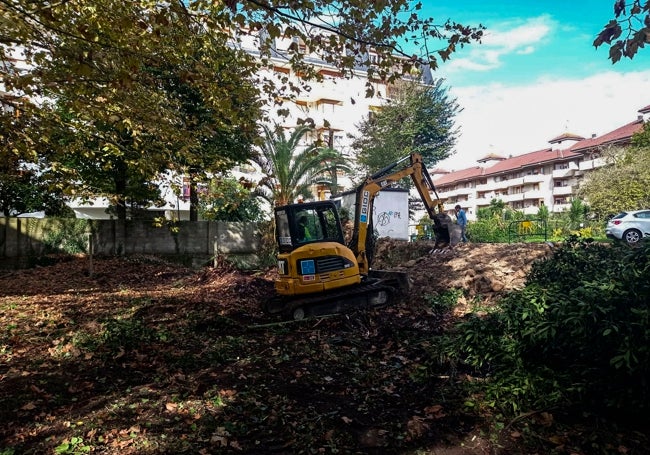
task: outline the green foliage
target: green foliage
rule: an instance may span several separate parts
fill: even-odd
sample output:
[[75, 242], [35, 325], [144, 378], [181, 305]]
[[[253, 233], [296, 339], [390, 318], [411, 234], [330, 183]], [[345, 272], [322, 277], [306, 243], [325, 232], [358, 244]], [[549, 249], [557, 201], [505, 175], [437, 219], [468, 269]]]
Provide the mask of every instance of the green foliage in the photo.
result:
[[626, 210], [644, 209], [650, 206], [650, 194], [647, 190], [650, 185], [650, 124], [646, 123], [642, 132], [633, 136], [633, 146], [622, 150], [617, 149], [607, 150], [603, 158], [606, 162], [606, 166], [594, 170], [587, 174], [579, 189], [579, 195], [588, 201], [593, 212], [601, 219]]
[[91, 453], [92, 447], [84, 443], [83, 438], [79, 437], [72, 437], [69, 441], [65, 441], [53, 449], [56, 454], [69, 455], [78, 455], [87, 453]]
[[152, 341], [155, 337], [154, 331], [145, 324], [141, 319], [133, 318], [126, 318], [122, 319], [110, 319], [104, 322], [102, 331], [91, 343], [87, 348], [101, 348], [106, 349], [110, 352], [114, 352], [122, 349], [126, 350], [136, 348], [142, 344]]
[[429, 295], [425, 296], [428, 304], [432, 311], [437, 315], [443, 315], [447, 313], [455, 307], [463, 293], [462, 289], [450, 289], [442, 293], [434, 295]]
[[493, 214], [489, 209], [480, 209], [478, 220], [468, 223], [467, 230], [467, 234], [470, 238], [472, 242], [489, 243], [504, 243], [508, 242], [508, 235], [507, 230], [509, 222], [504, 220], [501, 216]]
[[582, 201], [578, 198], [572, 198], [571, 203], [568, 214], [570, 223], [570, 229], [578, 229], [585, 220], [587, 215], [589, 212], [589, 207]]
[[250, 185], [246, 182], [237, 180], [230, 178], [213, 178], [208, 187], [201, 195], [199, 203], [199, 211], [203, 219], [208, 220], [214, 220], [240, 222], [249, 221], [260, 221], [262, 217], [261, 207], [258, 200], [254, 198], [250, 189]]
[[71, 216], [70, 210], [65, 206], [63, 195], [61, 191], [55, 188], [51, 188], [50, 183], [44, 175], [40, 173], [35, 165], [28, 166], [15, 154], [11, 154], [2, 161], [3, 154], [2, 149], [12, 147], [12, 137], [15, 133], [14, 129], [25, 127], [21, 122], [13, 120], [9, 114], [3, 113], [0, 109], [0, 215], [9, 216], [15, 216], [25, 213], [44, 211], [47, 216]]
[[255, 190], [255, 194], [276, 206], [292, 203], [299, 199], [307, 200], [313, 197], [311, 187], [322, 176], [327, 174], [336, 169], [348, 169], [347, 163], [343, 156], [335, 150], [327, 148], [321, 148], [315, 144], [303, 145], [303, 138], [312, 131], [312, 127], [308, 125], [301, 125], [294, 129], [290, 136], [286, 137], [282, 128], [277, 125], [274, 130], [264, 125], [264, 141], [257, 154], [253, 156], [252, 160], [261, 170], [264, 176]]
[[55, 222], [46, 224], [43, 240], [44, 248], [44, 254], [59, 253], [73, 254], [86, 253], [88, 246], [88, 238], [89, 224], [88, 220], [74, 219], [59, 219]]
[[455, 99], [449, 97], [447, 90], [443, 86], [443, 80], [438, 80], [430, 85], [424, 86], [411, 82], [403, 82], [396, 85], [396, 92], [392, 98], [392, 102], [383, 107], [380, 111], [365, 119], [359, 126], [360, 135], [356, 138], [352, 145], [357, 151], [358, 162], [366, 173], [370, 173], [413, 153], [421, 154], [425, 163], [429, 167], [450, 155], [458, 135], [454, 127], [454, 118], [460, 109]]
[[[547, 236], [548, 240], [560, 241], [565, 238], [572, 235], [584, 238], [605, 239], [603, 222], [599, 219], [593, 219], [590, 207], [583, 203], [579, 198], [572, 200], [571, 210], [560, 213], [550, 214], [546, 206], [540, 206], [535, 217], [547, 223]], [[468, 234], [474, 242], [496, 243], [507, 242], [511, 240], [508, 231], [513, 221], [528, 219], [522, 211], [515, 211], [506, 206], [502, 201], [493, 199], [489, 207], [479, 208], [477, 215], [477, 221], [469, 222], [467, 230]], [[539, 241], [538, 236], [532, 239]], [[522, 234], [518, 230], [516, 234]]]
[[[0, 60], [11, 63], [20, 55], [20, 71], [3, 71], [3, 89], [0, 100], [10, 113], [20, 110], [21, 116], [2, 115], [0, 163], [15, 159], [40, 166], [56, 189], [78, 197], [107, 196], [116, 207], [118, 217], [123, 219], [128, 206], [158, 201], [148, 186], [163, 174], [190, 172], [194, 184], [212, 172], [227, 170], [232, 163], [247, 161], [257, 135], [259, 120], [266, 115], [261, 108], [265, 100], [292, 100], [304, 87], [299, 84], [262, 75], [271, 65], [277, 38], [301, 43], [339, 70], [343, 77], [352, 77], [360, 64], [365, 62], [370, 48], [379, 57], [368, 70], [367, 95], [374, 94], [373, 79], [393, 82], [423, 63], [435, 69], [440, 59], [446, 60], [458, 47], [481, 39], [483, 26], [469, 27], [448, 20], [443, 27], [417, 15], [422, 6], [403, 0], [390, 0], [380, 3], [312, 1], [296, 1], [281, 7], [253, 2], [207, 2], [203, 0], [165, 2], [108, 0], [51, 2], [17, 0], [0, 4], [0, 27], [4, 32]], [[300, 45], [290, 46], [285, 56], [294, 73], [301, 75], [302, 80], [322, 80], [322, 76], [306, 57]], [[401, 44], [417, 37], [423, 40], [434, 40], [442, 45], [434, 55], [426, 53], [415, 59]], [[259, 40], [259, 52], [255, 57], [239, 48], [244, 35], [253, 32]], [[338, 17], [337, 25], [313, 25], [309, 17]]]
[[634, 249], [588, 242], [574, 237], [567, 240], [552, 257], [534, 264], [524, 289], [507, 296], [495, 310], [484, 317], [473, 317], [457, 326], [453, 341], [448, 345], [448, 353], [459, 361], [481, 372], [490, 374], [490, 380], [481, 385], [488, 403], [509, 412], [558, 406], [568, 406], [579, 401], [585, 410], [620, 412], [633, 409], [640, 413], [646, 412], [650, 396], [650, 311], [646, 303], [650, 300], [650, 243]]
[[483, 207], [478, 209], [477, 214], [477, 220], [485, 220], [494, 218], [501, 219], [506, 208], [506, 204], [500, 199], [491, 199], [489, 207]]

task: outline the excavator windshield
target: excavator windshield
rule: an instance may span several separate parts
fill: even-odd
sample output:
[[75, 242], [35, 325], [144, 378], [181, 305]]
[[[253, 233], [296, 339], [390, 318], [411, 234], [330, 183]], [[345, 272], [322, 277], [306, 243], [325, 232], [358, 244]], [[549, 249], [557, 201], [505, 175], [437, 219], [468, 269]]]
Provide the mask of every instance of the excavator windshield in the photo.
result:
[[343, 234], [336, 205], [330, 201], [319, 201], [310, 203], [294, 204], [275, 208], [277, 242], [281, 252], [289, 252], [296, 248], [309, 243], [329, 241], [343, 243]]

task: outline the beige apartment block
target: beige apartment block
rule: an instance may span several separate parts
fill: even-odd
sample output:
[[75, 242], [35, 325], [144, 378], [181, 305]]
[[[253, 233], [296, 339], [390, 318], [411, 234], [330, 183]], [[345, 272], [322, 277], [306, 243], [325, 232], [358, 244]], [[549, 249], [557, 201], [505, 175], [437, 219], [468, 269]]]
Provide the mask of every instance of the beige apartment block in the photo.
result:
[[603, 151], [610, 147], [624, 147], [629, 145], [633, 134], [642, 130], [650, 115], [650, 105], [638, 110], [637, 119], [600, 136], [586, 138], [568, 132], [549, 140], [550, 147], [516, 156], [503, 157], [495, 154], [490, 154], [479, 160], [477, 166], [452, 172], [441, 170], [431, 171], [438, 194], [444, 200], [447, 207], [452, 207], [459, 203], [465, 210], [469, 219], [475, 219], [478, 209], [488, 207], [493, 199], [501, 200], [513, 209], [532, 215], [536, 214], [542, 205], [547, 206], [550, 212], [558, 213], [567, 210], [576, 194], [579, 183], [585, 174], [606, 164], [601, 156]]

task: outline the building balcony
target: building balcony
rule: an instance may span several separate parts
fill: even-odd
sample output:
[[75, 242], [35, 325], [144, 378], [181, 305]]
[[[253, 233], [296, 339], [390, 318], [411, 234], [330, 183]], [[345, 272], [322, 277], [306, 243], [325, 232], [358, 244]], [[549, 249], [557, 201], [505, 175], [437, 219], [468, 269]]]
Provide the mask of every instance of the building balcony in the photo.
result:
[[540, 200], [538, 199], [543, 199], [547, 193], [545, 191], [539, 190], [532, 190], [530, 191], [526, 191], [523, 193], [524, 197], [523, 199], [525, 200], [529, 199]]
[[509, 179], [505, 181], [488, 181], [486, 184], [478, 185], [474, 189], [478, 192], [493, 192], [496, 190], [506, 190], [510, 186], [512, 186]]
[[496, 188], [506, 188], [516, 186], [520, 186], [524, 184], [524, 177], [516, 177], [518, 178], [514, 178], [505, 180], [494, 181], [494, 185], [496, 185]]
[[508, 203], [518, 201], [522, 201], [524, 198], [524, 193], [516, 193], [514, 194], [502, 195], [500, 198], [503, 202]]
[[539, 208], [540, 207], [531, 205], [531, 206], [524, 207], [522, 210], [524, 214], [529, 215], [535, 215], [539, 212]]
[[544, 174], [535, 174], [531, 175], [528, 175], [523, 177], [523, 184], [540, 183], [545, 182], [548, 178], [548, 176]]
[[579, 163], [579, 170], [583, 171], [586, 170], [590, 170], [598, 168], [604, 166], [606, 163], [604, 159], [602, 158], [595, 158], [597, 159], [583, 161]]
[[566, 169], [556, 169], [552, 171], [552, 177], [555, 178], [563, 178], [571, 176], [575, 173], [576, 169], [568, 168], [564, 168]]
[[474, 188], [459, 188], [455, 189], [446, 191], [438, 190], [438, 194], [442, 197], [449, 198], [461, 196], [465, 196], [474, 195], [475, 193]]
[[557, 213], [564, 212], [570, 210], [571, 204], [566, 203], [564, 204], [553, 204], [551, 211], [552, 212]]
[[562, 186], [560, 187], [554, 187], [552, 191], [553, 196], [558, 196], [569, 195], [573, 194], [573, 187], [571, 186]]

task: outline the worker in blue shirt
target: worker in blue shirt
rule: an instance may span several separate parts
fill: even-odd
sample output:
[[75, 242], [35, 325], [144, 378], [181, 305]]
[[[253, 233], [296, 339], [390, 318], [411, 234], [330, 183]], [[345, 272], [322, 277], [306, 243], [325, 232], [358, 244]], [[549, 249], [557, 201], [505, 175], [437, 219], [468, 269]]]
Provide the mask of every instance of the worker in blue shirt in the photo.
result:
[[467, 221], [466, 212], [462, 209], [460, 205], [456, 205], [455, 210], [457, 219], [457, 223], [461, 228], [461, 242], [467, 242], [466, 231]]

